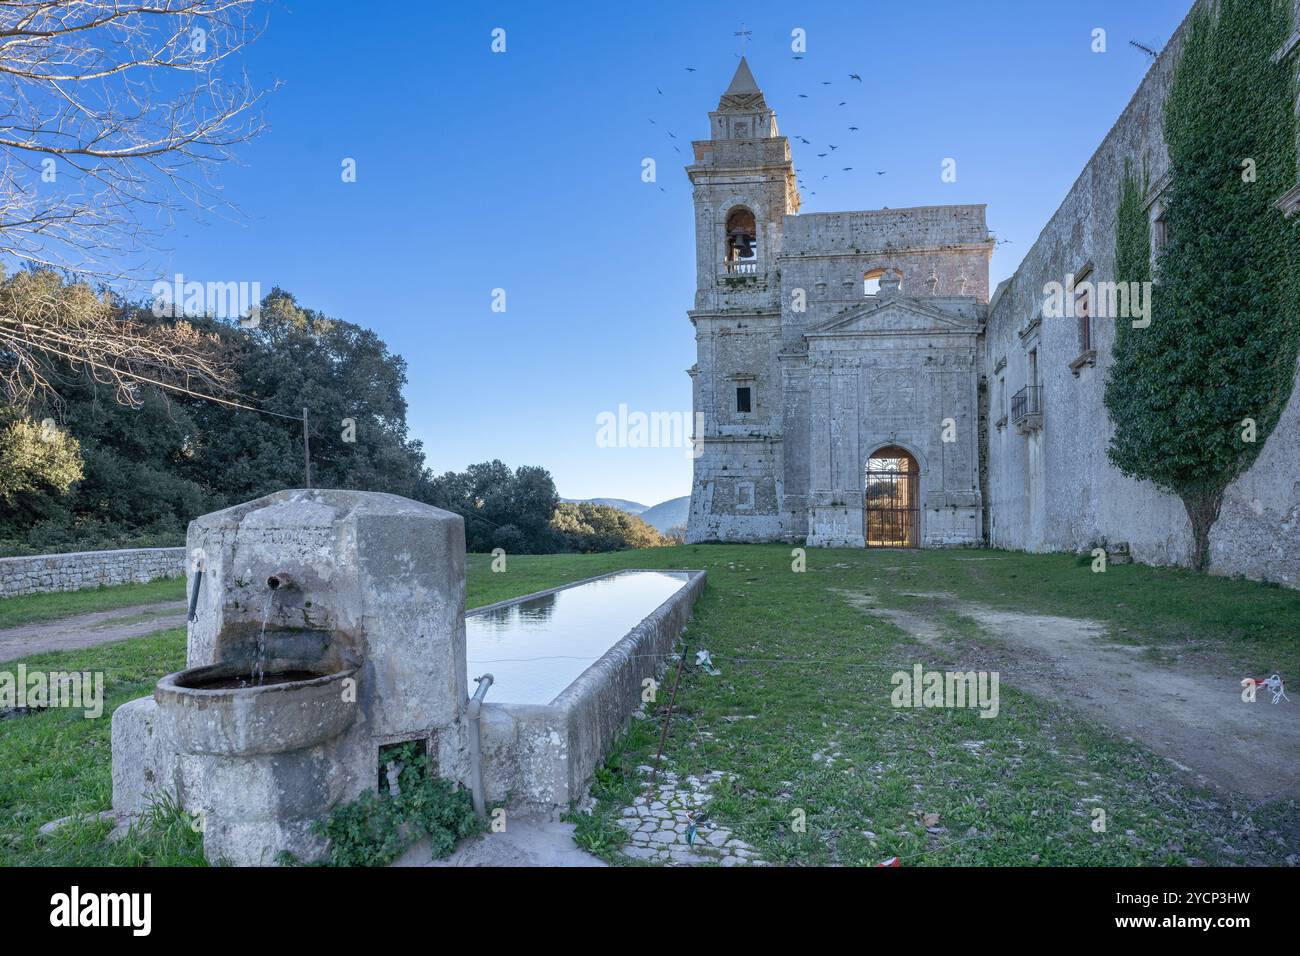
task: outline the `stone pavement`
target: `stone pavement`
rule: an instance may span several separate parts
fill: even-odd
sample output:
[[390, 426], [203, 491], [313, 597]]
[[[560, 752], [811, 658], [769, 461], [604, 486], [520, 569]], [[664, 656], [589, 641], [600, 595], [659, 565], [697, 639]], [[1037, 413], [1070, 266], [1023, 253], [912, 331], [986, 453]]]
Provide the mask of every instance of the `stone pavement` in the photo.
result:
[[[629, 831], [630, 843], [620, 851], [631, 858], [669, 865], [718, 865], [729, 867], [740, 865], [765, 866], [754, 848], [735, 837], [727, 828], [713, 826], [702, 814], [712, 798], [708, 791], [710, 785], [727, 777], [722, 771], [713, 771], [702, 777], [691, 775], [682, 780], [674, 772], [661, 772], [657, 775], [654, 793], [638, 795], [631, 807], [624, 808], [619, 824]], [[693, 845], [688, 838], [692, 819], [698, 823]], [[640, 771], [648, 775], [651, 768], [641, 766]]]

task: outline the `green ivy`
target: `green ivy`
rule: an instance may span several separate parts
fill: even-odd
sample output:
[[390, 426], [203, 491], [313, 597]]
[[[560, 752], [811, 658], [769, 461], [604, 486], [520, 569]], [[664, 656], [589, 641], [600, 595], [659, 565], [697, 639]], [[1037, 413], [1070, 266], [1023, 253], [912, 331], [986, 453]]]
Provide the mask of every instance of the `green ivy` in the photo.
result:
[[[1290, 399], [1300, 344], [1300, 221], [1288, 221], [1272, 203], [1296, 183], [1297, 165], [1292, 66], [1271, 59], [1290, 32], [1290, 15], [1281, 0], [1221, 0], [1215, 7], [1203, 2], [1194, 10], [1164, 108], [1164, 133], [1170, 158], [1170, 183], [1163, 198], [1168, 237], [1157, 263], [1150, 327], [1134, 330], [1121, 320], [1104, 400], [1115, 428], [1108, 451], [1111, 462], [1125, 474], [1179, 495], [1188, 514], [1194, 537], [1193, 566], [1203, 570], [1208, 562], [1208, 539], [1227, 486], [1253, 463]], [[1140, 202], [1146, 186], [1127, 167], [1117, 220], [1116, 280], [1145, 281], [1149, 275], [1149, 237]], [[1255, 442], [1243, 440], [1246, 418], [1255, 422]]]
[[315, 832], [329, 839], [328, 866], [386, 866], [418, 840], [428, 836], [434, 860], [449, 855], [460, 840], [484, 829], [474, 812], [469, 793], [451, 782], [434, 776], [430, 770], [430, 760], [420, 743], [414, 742], [391, 751], [390, 759], [400, 766], [397, 796], [364, 792], [357, 800], [336, 806], [326, 819], [315, 824]]

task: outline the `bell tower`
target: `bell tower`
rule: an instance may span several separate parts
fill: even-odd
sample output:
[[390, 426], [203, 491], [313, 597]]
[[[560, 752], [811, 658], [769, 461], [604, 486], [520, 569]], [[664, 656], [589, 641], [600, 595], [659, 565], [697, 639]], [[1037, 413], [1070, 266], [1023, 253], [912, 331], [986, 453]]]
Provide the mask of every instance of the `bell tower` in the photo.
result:
[[693, 185], [696, 228], [697, 280], [694, 308], [688, 313], [695, 329], [697, 360], [691, 371], [697, 440], [687, 541], [769, 541], [781, 537], [781, 373], [776, 355], [781, 345], [781, 297], [777, 266], [785, 218], [798, 212], [800, 203], [788, 140], [779, 134], [775, 116], [743, 57], [710, 119], [710, 138], [693, 142], [694, 162], [685, 170]]
[[717, 109], [709, 114], [711, 139], [693, 142], [695, 162], [686, 169], [695, 190], [697, 269], [696, 308], [747, 305], [778, 307], [775, 268], [784, 216], [797, 213], [800, 205], [788, 140], [779, 134], [775, 112], [768, 106], [743, 56], [728, 87], [720, 98]]

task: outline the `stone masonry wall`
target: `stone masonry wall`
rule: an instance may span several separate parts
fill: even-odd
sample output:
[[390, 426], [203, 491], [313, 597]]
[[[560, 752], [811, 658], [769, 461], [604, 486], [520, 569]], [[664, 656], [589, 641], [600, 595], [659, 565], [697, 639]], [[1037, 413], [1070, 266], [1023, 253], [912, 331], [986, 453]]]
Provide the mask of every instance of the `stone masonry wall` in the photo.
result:
[[[1098, 317], [1091, 322], [1095, 365], [1071, 366], [1081, 354], [1075, 319], [1041, 318], [1045, 282], [1060, 282], [1091, 268], [1090, 281], [1114, 279], [1115, 220], [1125, 159], [1149, 169], [1151, 189], [1146, 199], [1154, 209], [1168, 172], [1162, 110], [1186, 24], [1171, 39], [1014, 274], [994, 293], [985, 340], [985, 367], [993, 371], [989, 379], [988, 481], [990, 497], [990, 540], [995, 547], [1041, 551], [1069, 551], [1090, 547], [1103, 538], [1112, 543], [1127, 540], [1136, 559], [1151, 564], [1187, 564], [1191, 548], [1190, 524], [1179, 500], [1148, 483], [1127, 479], [1110, 465], [1106, 452], [1113, 426], [1102, 399], [1112, 354], [1116, 320]], [[1296, 392], [1253, 467], [1228, 488], [1221, 514], [1211, 533], [1211, 571], [1300, 585], [1300, 398]], [[1022, 433], [1007, 420], [1009, 398], [1031, 381], [1030, 352], [1036, 351], [1038, 385], [1042, 385], [1042, 426]], [[1300, 30], [1300, 5], [1297, 1], [1295, 23]]]
[[0, 558], [0, 598], [37, 593], [69, 591], [100, 586], [130, 583], [144, 583], [161, 578], [183, 577], [185, 548], [169, 548], [131, 549]]

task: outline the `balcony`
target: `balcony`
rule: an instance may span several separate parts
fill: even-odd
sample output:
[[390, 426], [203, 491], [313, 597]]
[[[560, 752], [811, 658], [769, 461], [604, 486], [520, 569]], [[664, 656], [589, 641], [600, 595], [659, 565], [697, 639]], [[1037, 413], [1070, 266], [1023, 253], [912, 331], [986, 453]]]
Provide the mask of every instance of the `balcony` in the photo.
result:
[[748, 260], [728, 260], [724, 261], [725, 272], [729, 275], [757, 275], [758, 271], [758, 262], [755, 258]]
[[1010, 423], [1016, 427], [1018, 432], [1023, 434], [1040, 429], [1042, 425], [1042, 386], [1026, 386], [1014, 394], [1011, 401]]

